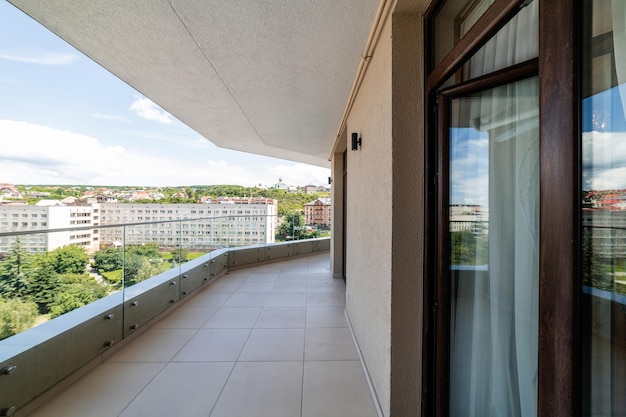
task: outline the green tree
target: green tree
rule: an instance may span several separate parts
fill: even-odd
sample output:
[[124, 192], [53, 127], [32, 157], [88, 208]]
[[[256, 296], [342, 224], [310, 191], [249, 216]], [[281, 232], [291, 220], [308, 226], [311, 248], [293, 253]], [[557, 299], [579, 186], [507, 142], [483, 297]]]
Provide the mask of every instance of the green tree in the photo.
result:
[[123, 269], [124, 269], [124, 285], [131, 285], [135, 283], [135, 278], [139, 272], [143, 264], [143, 260], [147, 257], [139, 256], [134, 254], [130, 254], [126, 256]]
[[139, 256], [143, 256], [151, 258], [162, 258], [159, 248], [158, 244], [154, 243], [147, 243], [142, 245], [132, 246], [127, 247], [126, 254], [134, 254]]
[[106, 272], [117, 270], [122, 268], [123, 264], [123, 253], [121, 248], [110, 247], [103, 250], [97, 251], [94, 255], [94, 267], [99, 270]]
[[76, 245], [70, 245], [61, 247], [51, 251], [51, 253], [54, 259], [54, 267], [56, 272], [61, 274], [68, 273], [81, 273], [85, 271], [86, 264], [89, 262], [89, 258], [84, 248]]
[[170, 269], [170, 264], [161, 260], [155, 259], [150, 259], [143, 257], [141, 260], [141, 264], [137, 272], [133, 278], [134, 283], [140, 282], [153, 277], [161, 273]]
[[80, 307], [84, 306], [106, 296], [106, 289], [93, 280], [90, 281], [66, 284], [61, 287], [59, 292], [55, 297], [54, 301], [50, 307], [51, 318], [54, 318]]
[[25, 298], [36, 303], [41, 314], [47, 314], [49, 311], [49, 307], [52, 303], [61, 283], [61, 278], [55, 269], [55, 258], [51, 252], [44, 252], [33, 256], [32, 264], [32, 268], [30, 272], [30, 279], [27, 287], [25, 291]]
[[484, 265], [488, 263], [488, 239], [487, 235], [482, 235], [478, 236], [474, 233], [469, 231], [450, 232], [451, 257], [450, 261], [452, 265]]
[[170, 252], [172, 256], [172, 259], [176, 262], [183, 262], [187, 260], [188, 253], [189, 253], [187, 248], [181, 247], [177, 247], [179, 248], [174, 249]]
[[4, 339], [28, 329], [32, 327], [34, 324], [38, 314], [36, 303], [25, 301], [18, 299], [4, 299], [0, 298], [0, 340]]
[[74, 273], [68, 273], [60, 275], [60, 281], [61, 285], [78, 284], [83, 284], [90, 285], [93, 283], [97, 283], [94, 278], [89, 275], [89, 274], [85, 272], [80, 274]]
[[291, 240], [302, 239], [308, 237], [305, 226], [304, 218], [301, 214], [293, 213], [285, 216], [285, 220], [280, 226], [278, 230], [279, 236], [287, 240]]
[[19, 237], [9, 251], [5, 260], [0, 265], [0, 296], [10, 299], [23, 296], [27, 289], [29, 281], [28, 274], [31, 268], [31, 256], [22, 246]]

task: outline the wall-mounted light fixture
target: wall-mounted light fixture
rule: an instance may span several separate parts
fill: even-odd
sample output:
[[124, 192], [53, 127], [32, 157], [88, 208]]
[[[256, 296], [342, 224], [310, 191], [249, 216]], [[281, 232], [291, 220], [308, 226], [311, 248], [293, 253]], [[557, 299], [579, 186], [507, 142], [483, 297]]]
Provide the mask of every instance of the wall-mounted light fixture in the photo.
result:
[[351, 150], [354, 151], [358, 150], [360, 148], [362, 144], [362, 138], [359, 137], [358, 133], [352, 133], [351, 137], [352, 139], [351, 146]]

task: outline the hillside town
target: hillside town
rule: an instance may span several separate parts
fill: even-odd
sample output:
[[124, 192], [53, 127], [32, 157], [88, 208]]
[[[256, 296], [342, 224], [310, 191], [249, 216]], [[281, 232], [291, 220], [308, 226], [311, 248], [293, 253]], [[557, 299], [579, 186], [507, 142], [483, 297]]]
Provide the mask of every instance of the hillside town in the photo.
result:
[[[328, 188], [311, 185], [291, 186], [280, 180], [272, 187], [247, 187], [232, 185], [169, 187], [130, 187], [48, 186], [0, 184], [0, 234], [41, 230], [42, 234], [31, 234], [23, 236], [21, 244], [24, 249], [33, 253], [51, 251], [67, 245], [79, 245], [91, 254], [110, 246], [156, 244], [163, 252], [183, 246], [189, 250], [204, 252], [225, 247], [273, 243], [277, 241], [316, 236], [329, 230], [331, 225], [331, 205]], [[0, 255], [8, 253], [17, 237], [5, 235], [0, 237]]]

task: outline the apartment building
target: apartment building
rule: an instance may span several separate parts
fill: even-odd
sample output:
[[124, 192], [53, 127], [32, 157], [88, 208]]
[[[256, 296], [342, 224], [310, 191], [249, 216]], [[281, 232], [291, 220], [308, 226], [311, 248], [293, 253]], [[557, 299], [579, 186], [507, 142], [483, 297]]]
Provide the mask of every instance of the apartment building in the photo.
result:
[[[101, 225], [130, 224], [123, 227], [104, 227], [100, 229], [101, 247], [124, 242], [130, 245], [138, 245], [148, 243], [157, 243], [162, 249], [171, 249], [181, 246], [189, 249], [204, 250], [226, 247], [273, 243], [275, 238], [275, 233], [277, 218], [277, 200], [262, 198], [233, 198], [222, 197], [215, 199], [209, 199], [199, 204], [101, 204]], [[132, 223], [151, 222], [145, 225], [132, 225]]]
[[305, 224], [308, 226], [316, 226], [320, 228], [331, 228], [332, 209], [331, 198], [324, 197], [308, 203], [304, 204]]
[[489, 215], [489, 211], [487, 207], [483, 207], [479, 205], [472, 205], [457, 204], [453, 205], [450, 205], [450, 232], [464, 232], [468, 231], [477, 234], [488, 234]]
[[[609, 288], [597, 288], [581, 279], [589, 261], [582, 258], [584, 216], [616, 230], [610, 219], [583, 215], [583, 190], [624, 189], [625, 160], [626, 6], [623, 0], [374, 0], [268, 2], [200, 2], [97, 2], [8, 0], [219, 146], [332, 168], [333, 192], [331, 268], [337, 278], [346, 278], [346, 313], [382, 416], [625, 416], [626, 332], [625, 302]], [[489, 208], [489, 264], [480, 268], [451, 268], [451, 205], [477, 203]], [[621, 272], [611, 260], [597, 271]]]
[[[7, 253], [18, 237], [21, 241], [22, 247], [31, 252], [41, 252], [50, 251], [66, 245], [78, 245], [84, 247], [89, 252], [93, 252], [99, 249], [99, 232], [97, 228], [100, 222], [99, 204], [81, 205], [67, 205], [55, 200], [43, 200], [35, 205], [20, 205], [6, 204], [0, 205], [0, 233], [11, 233], [29, 231], [42, 231], [42, 233], [0, 237], [0, 253]], [[87, 227], [83, 230], [47, 232], [49, 230], [71, 228], [75, 227]]]

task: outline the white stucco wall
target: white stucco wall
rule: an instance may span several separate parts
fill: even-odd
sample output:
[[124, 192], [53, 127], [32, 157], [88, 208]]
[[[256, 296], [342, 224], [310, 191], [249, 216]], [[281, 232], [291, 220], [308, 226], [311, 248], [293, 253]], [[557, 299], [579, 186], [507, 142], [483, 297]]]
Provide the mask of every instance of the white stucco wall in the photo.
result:
[[[379, 404], [384, 416], [421, 414], [423, 305], [424, 165], [423, 77], [422, 16], [426, 6], [404, 1], [396, 4], [395, 12], [387, 17], [377, 44], [347, 120], [346, 143], [350, 150], [351, 134], [356, 131], [362, 139], [362, 147], [357, 151], [348, 150], [347, 173], [346, 248], [347, 312]], [[333, 160], [334, 176], [338, 177], [340, 164]]]
[[[389, 415], [390, 401], [391, 282], [392, 168], [391, 91], [391, 22], [386, 22], [347, 122], [348, 157], [347, 166], [348, 177], [347, 186], [347, 241], [346, 256], [347, 312], [382, 409], [385, 414]], [[362, 137], [362, 147], [357, 151], [350, 151], [351, 135], [355, 131]]]

